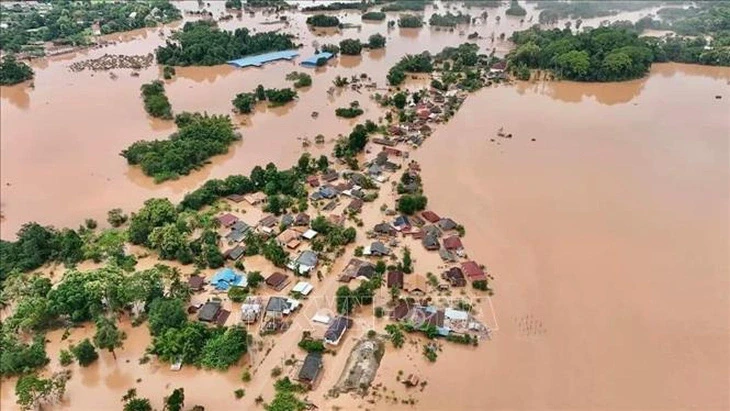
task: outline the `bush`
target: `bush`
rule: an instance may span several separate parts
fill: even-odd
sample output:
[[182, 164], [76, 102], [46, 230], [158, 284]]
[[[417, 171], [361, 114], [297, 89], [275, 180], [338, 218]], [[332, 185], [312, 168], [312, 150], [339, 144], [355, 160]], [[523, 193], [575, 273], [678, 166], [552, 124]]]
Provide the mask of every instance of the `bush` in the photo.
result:
[[384, 48], [386, 44], [386, 38], [382, 35], [378, 33], [371, 35], [368, 39], [368, 44], [369, 48], [373, 49], [377, 49]]
[[382, 12], [367, 12], [362, 15], [362, 20], [382, 21], [386, 19], [386, 14]]
[[173, 118], [170, 102], [165, 94], [164, 85], [161, 81], [156, 80], [150, 83], [144, 84], [141, 87], [142, 95], [146, 112], [153, 117], [160, 118], [168, 120]]
[[235, 287], [231, 287], [228, 291], [228, 295], [232, 302], [240, 303], [243, 302], [248, 294], [248, 290], [244, 287], [234, 286]]
[[255, 93], [238, 93], [232, 101], [232, 103], [237, 112], [243, 114], [248, 114], [252, 112], [257, 100]]
[[0, 85], [11, 85], [20, 83], [32, 79], [34, 76], [34, 72], [30, 66], [22, 62], [18, 62], [13, 54], [7, 54], [2, 58], [2, 62], [0, 64]]
[[321, 51], [323, 52], [327, 52], [331, 53], [335, 55], [339, 54], [340, 50], [338, 46], [333, 44], [325, 44], [321, 46]]
[[286, 79], [291, 81], [295, 81], [293, 85], [295, 89], [298, 88], [308, 87], [312, 85], [312, 78], [309, 74], [302, 72], [297, 72], [295, 71], [287, 74]]
[[59, 362], [62, 366], [66, 366], [70, 365], [73, 361], [73, 355], [68, 350], [62, 349], [59, 354]]
[[402, 28], [419, 28], [423, 26], [423, 22], [421, 17], [415, 15], [405, 14], [400, 17], [398, 21], [398, 26]]
[[98, 359], [98, 354], [95, 348], [92, 344], [88, 338], [77, 345], [72, 347], [71, 351], [78, 362], [82, 367], [86, 367], [94, 362]]
[[483, 291], [487, 291], [489, 289], [487, 280], [477, 280], [472, 282], [472, 287], [475, 289]]
[[359, 39], [346, 39], [341, 41], [339, 45], [340, 51], [343, 55], [360, 55], [362, 50], [362, 45]]
[[275, 378], [281, 375], [283, 371], [279, 366], [275, 367], [271, 370], [271, 377]]
[[244, 389], [238, 389], [234, 391], [234, 395], [236, 399], [240, 399], [244, 397], [245, 393]]
[[375, 317], [378, 318], [382, 318], [384, 315], [384, 308], [382, 307], [376, 307], [374, 311]]
[[315, 27], [336, 27], [340, 25], [340, 20], [336, 17], [323, 14], [317, 14], [306, 19], [306, 24]]

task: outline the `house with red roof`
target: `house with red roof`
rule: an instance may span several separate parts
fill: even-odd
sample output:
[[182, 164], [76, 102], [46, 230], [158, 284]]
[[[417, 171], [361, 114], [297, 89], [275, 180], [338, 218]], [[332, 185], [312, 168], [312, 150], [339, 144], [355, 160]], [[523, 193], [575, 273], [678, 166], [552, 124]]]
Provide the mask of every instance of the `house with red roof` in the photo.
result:
[[462, 272], [472, 281], [487, 280], [486, 275], [483, 270], [476, 262], [472, 261], [469, 261], [461, 263]]

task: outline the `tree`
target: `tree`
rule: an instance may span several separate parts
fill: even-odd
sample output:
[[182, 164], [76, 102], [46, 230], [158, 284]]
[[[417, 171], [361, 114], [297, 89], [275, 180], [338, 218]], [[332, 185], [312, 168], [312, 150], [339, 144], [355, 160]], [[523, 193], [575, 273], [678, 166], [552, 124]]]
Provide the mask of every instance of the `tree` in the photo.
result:
[[121, 347], [126, 336], [126, 334], [118, 328], [114, 321], [110, 318], [101, 316], [96, 321], [96, 332], [94, 336], [94, 344], [100, 349], [106, 349], [112, 353], [114, 359], [116, 360], [115, 349]]
[[187, 320], [187, 314], [182, 301], [177, 299], [159, 298], [150, 304], [148, 325], [151, 333], [154, 336], [162, 335], [165, 331], [171, 328], [179, 328], [183, 326]]
[[122, 398], [123, 407], [123, 411], [152, 411], [152, 407], [149, 399], [140, 397], [137, 396], [136, 388], [130, 388], [127, 392]]
[[405, 106], [407, 102], [407, 97], [406, 93], [402, 92], [398, 92], [400, 93], [396, 93], [393, 97], [393, 103], [395, 107], [399, 109], [403, 109]]
[[252, 93], [238, 93], [232, 101], [233, 106], [239, 113], [243, 114], [247, 114], [251, 113], [257, 101], [256, 94]]
[[590, 67], [590, 58], [587, 52], [574, 50], [558, 56], [555, 61], [555, 64], [561, 76], [573, 79], [582, 79], [587, 77]]
[[265, 281], [265, 279], [261, 274], [259, 271], [248, 272], [247, 282], [249, 288], [254, 289], [258, 288], [258, 287], [262, 281]]
[[240, 0], [226, 0], [225, 7], [225, 8], [230, 9], [241, 10], [242, 8], [242, 1]]
[[182, 411], [184, 404], [184, 388], [178, 388], [174, 389], [171, 395], [165, 398], [164, 403], [164, 411]]
[[166, 224], [175, 222], [177, 218], [177, 212], [174, 206], [168, 199], [154, 198], [145, 201], [144, 206], [136, 213], [132, 214], [129, 230], [129, 240], [134, 244], [149, 244], [148, 240], [150, 234], [155, 227], [160, 227]]
[[409, 14], [404, 14], [399, 18], [398, 22], [398, 26], [402, 28], [419, 28], [423, 26], [423, 21], [420, 16]]
[[411, 195], [407, 194], [400, 197], [397, 201], [397, 205], [396, 209], [400, 212], [409, 215], [411, 215], [418, 211], [424, 210], [427, 204], [427, 197], [419, 194], [415, 194]]
[[164, 83], [158, 80], [155, 80], [150, 83], [144, 84], [141, 86], [141, 90], [145, 109], [150, 116], [169, 120], [173, 118], [171, 106], [169, 100], [165, 94]]
[[337, 312], [340, 314], [347, 315], [351, 313], [354, 307], [355, 301], [356, 299], [351, 290], [345, 285], [338, 287], [336, 293], [336, 302]]
[[326, 155], [322, 155], [318, 158], [317, 163], [317, 169], [322, 172], [326, 171], [329, 167], [329, 163], [328, 159]]
[[92, 344], [88, 338], [80, 343], [72, 347], [71, 350], [74, 356], [82, 367], [86, 367], [94, 362], [98, 359], [98, 354], [95, 348]]
[[387, 268], [386, 264], [384, 260], [378, 260], [376, 263], [375, 268], [375, 272], [380, 275], [386, 274], [385, 273], [387, 269]]
[[148, 240], [150, 247], [159, 252], [161, 258], [166, 260], [175, 259], [180, 253], [180, 249], [187, 247], [187, 233], [181, 230], [178, 224], [170, 223], [160, 227], [155, 227], [150, 234]]
[[257, 100], [262, 101], [266, 100], [266, 94], [263, 85], [260, 84], [256, 86], [255, 92]]
[[403, 333], [400, 329], [396, 324], [389, 324], [385, 326], [385, 330], [388, 334], [395, 348], [399, 348], [403, 346], [404, 341], [404, 337]]
[[413, 272], [412, 264], [412, 260], [410, 250], [408, 247], [405, 247], [402, 259], [402, 262], [401, 269], [404, 273], [409, 274]]
[[362, 45], [359, 39], [346, 39], [341, 41], [339, 45], [340, 51], [343, 55], [361, 55]]
[[398, 286], [394, 286], [389, 289], [389, 293], [392, 301], [397, 301], [400, 295], [400, 288], [396, 287]]
[[377, 49], [384, 48], [386, 44], [386, 37], [378, 33], [377, 33], [370, 36], [369, 35], [368, 42], [368, 46], [372, 49]]
[[228, 369], [232, 365], [236, 363], [247, 352], [247, 332], [241, 327], [231, 327], [221, 333], [219, 332], [207, 341], [202, 351], [201, 364], [206, 368], [210, 368], [222, 370]]
[[17, 403], [22, 410], [40, 409], [41, 404], [60, 401], [65, 393], [66, 385], [69, 375], [68, 371], [58, 373], [54, 374], [48, 379], [41, 378], [34, 374], [21, 376], [16, 383], [15, 391], [17, 398]]
[[6, 54], [2, 59], [0, 66], [0, 85], [11, 85], [32, 79], [34, 75], [32, 68], [23, 62], [18, 62], [14, 54]]
[[306, 24], [315, 27], [336, 27], [340, 25], [340, 20], [336, 17], [323, 14], [317, 14], [306, 19]]
[[385, 20], [386, 16], [386, 14], [382, 12], [366, 12], [361, 16], [362, 20], [369, 20], [380, 21]]
[[107, 222], [114, 227], [118, 227], [124, 224], [128, 220], [128, 216], [123, 213], [122, 209], [118, 208], [114, 208], [108, 212]]
[[2, 350], [0, 350], [0, 375], [5, 376], [17, 375], [31, 372], [44, 366], [50, 362], [45, 351], [45, 339], [41, 336], [36, 337], [30, 345], [22, 342], [17, 339], [17, 335], [7, 332], [2, 332], [0, 335], [0, 346], [2, 346]]

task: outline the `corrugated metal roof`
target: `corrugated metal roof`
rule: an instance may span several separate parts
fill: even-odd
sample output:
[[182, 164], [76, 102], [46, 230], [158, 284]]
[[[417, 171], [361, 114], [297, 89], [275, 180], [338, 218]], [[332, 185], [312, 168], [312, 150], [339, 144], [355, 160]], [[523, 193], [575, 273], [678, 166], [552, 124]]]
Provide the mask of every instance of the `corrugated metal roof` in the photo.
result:
[[233, 60], [228, 61], [227, 63], [240, 68], [252, 66], [259, 67], [266, 63], [284, 59], [286, 60], [290, 60], [299, 55], [296, 50], [286, 50], [284, 51], [280, 51], [248, 56]]

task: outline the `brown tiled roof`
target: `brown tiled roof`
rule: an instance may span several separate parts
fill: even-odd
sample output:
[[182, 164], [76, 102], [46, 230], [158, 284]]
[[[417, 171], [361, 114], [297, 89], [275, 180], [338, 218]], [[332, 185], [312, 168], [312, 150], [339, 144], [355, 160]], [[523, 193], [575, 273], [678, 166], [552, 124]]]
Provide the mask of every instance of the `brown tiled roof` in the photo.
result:
[[265, 281], [268, 286], [277, 290], [281, 290], [288, 282], [288, 278], [284, 273], [276, 272], [267, 277]]
[[227, 213], [217, 217], [217, 219], [223, 227], [228, 227], [232, 225], [239, 220], [238, 219], [237, 217], [229, 213]]
[[421, 215], [425, 220], [430, 222], [431, 223], [437, 223], [440, 219], [440, 218], [437, 214], [432, 211], [425, 211], [421, 213]]
[[202, 289], [202, 288], [204, 284], [204, 278], [200, 276], [193, 275], [192, 277], [191, 275], [188, 281], [188, 284], [192, 290], [196, 291]]
[[459, 267], [453, 267], [445, 272], [442, 277], [449, 282], [453, 286], [460, 287], [466, 285], [466, 280], [462, 271]]
[[409, 304], [404, 300], [399, 300], [398, 304], [391, 313], [390, 318], [396, 321], [403, 319], [408, 313], [410, 309]]
[[469, 279], [473, 281], [480, 280], [486, 280], [486, 276], [483, 270], [479, 266], [476, 262], [472, 261], [468, 261], [461, 264], [462, 271]]
[[404, 285], [404, 273], [400, 271], [389, 271], [387, 275], [387, 287], [389, 288], [396, 287], [402, 289]]
[[458, 235], [453, 235], [443, 240], [444, 247], [448, 250], [457, 250], [463, 248], [463, 246], [460, 239]]

